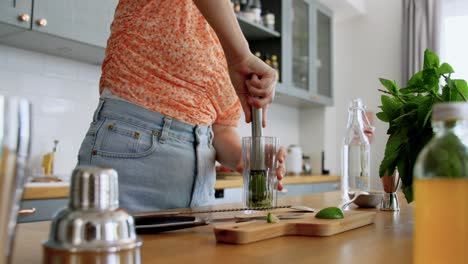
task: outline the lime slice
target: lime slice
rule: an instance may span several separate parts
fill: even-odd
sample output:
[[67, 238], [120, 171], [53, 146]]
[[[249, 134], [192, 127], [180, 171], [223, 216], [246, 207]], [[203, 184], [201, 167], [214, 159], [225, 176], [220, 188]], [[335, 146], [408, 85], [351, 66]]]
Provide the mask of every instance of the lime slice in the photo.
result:
[[341, 209], [336, 207], [328, 207], [319, 211], [315, 216], [316, 218], [327, 219], [340, 219], [344, 218], [344, 215]]
[[278, 223], [280, 221], [278, 217], [269, 212], [267, 216], [267, 222], [270, 223]]

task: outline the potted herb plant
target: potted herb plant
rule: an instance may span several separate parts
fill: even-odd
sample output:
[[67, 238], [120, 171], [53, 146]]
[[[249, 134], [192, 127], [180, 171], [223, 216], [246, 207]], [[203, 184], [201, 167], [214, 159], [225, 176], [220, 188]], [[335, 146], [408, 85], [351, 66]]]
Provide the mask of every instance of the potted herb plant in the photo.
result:
[[413, 178], [413, 168], [419, 153], [432, 137], [431, 118], [432, 108], [435, 103], [444, 102], [468, 101], [468, 86], [465, 80], [451, 78], [451, 74], [455, 72], [452, 67], [446, 63], [440, 64], [438, 56], [429, 50], [425, 50], [423, 69], [412, 76], [405, 87], [401, 88], [393, 81], [381, 78], [380, 82], [387, 90], [378, 90], [384, 93], [381, 97], [381, 112], [377, 113], [377, 117], [382, 121], [390, 124], [387, 133], [389, 137], [386, 145], [384, 158], [380, 164], [379, 173], [380, 177], [391, 175], [397, 170], [402, 182], [402, 190], [409, 204], [413, 199], [413, 192], [412, 188]]

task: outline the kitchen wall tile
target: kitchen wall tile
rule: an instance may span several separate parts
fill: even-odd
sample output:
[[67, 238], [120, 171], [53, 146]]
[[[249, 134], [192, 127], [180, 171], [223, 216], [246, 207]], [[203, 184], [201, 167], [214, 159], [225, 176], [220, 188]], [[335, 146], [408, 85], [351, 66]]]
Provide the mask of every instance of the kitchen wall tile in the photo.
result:
[[6, 58], [5, 62], [1, 62], [0, 64], [3, 65], [3, 69], [7, 69], [14, 72], [28, 73], [41, 74], [44, 72], [45, 60], [45, 55], [38, 53], [29, 51], [21, 50], [11, 47], [0, 45], [0, 51], [1, 57]]
[[79, 66], [77, 62], [72, 61], [68, 59], [52, 56], [46, 56], [45, 61], [45, 68], [44, 75], [52, 77], [62, 78], [72, 80], [77, 80], [78, 74], [78, 68]]
[[81, 67], [78, 67], [78, 74], [77, 76], [78, 80], [83, 81], [87, 81], [93, 83], [98, 83], [101, 75], [101, 66], [91, 65], [85, 65]]

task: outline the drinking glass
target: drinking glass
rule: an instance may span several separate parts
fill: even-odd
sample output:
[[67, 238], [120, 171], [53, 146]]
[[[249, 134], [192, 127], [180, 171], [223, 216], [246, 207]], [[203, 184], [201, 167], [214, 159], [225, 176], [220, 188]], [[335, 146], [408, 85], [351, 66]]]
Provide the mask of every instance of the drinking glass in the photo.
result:
[[277, 164], [276, 155], [279, 148], [279, 138], [273, 137], [242, 137], [243, 172], [244, 185], [243, 186], [243, 198], [244, 206], [248, 208], [272, 207], [277, 205], [277, 177], [276, 172]]
[[27, 167], [30, 154], [31, 128], [31, 105], [27, 100], [16, 97], [7, 98], [0, 95], [0, 197], [0, 264], [11, 263], [12, 251], [20, 202], [23, 190], [29, 174]]

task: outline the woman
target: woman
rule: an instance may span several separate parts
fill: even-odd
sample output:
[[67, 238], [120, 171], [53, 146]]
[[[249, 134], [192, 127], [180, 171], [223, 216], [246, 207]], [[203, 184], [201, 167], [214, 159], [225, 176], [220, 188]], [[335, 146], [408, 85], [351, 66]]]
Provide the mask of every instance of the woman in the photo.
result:
[[[251, 53], [228, 0], [120, 0], [115, 13], [102, 70], [100, 86], [101, 98], [89, 130], [80, 148], [78, 164], [111, 167], [117, 170], [119, 177], [119, 189], [121, 206], [131, 211], [147, 211], [179, 207], [199, 206], [207, 203], [213, 197], [215, 176], [215, 160], [232, 169], [242, 171], [240, 138], [235, 129], [243, 107], [246, 123], [251, 121], [251, 106], [265, 108], [274, 98], [274, 87], [277, 77], [275, 71]], [[284, 168], [279, 165], [277, 177], [281, 180], [284, 173]], [[282, 164], [285, 150], [280, 150], [278, 161]]]

